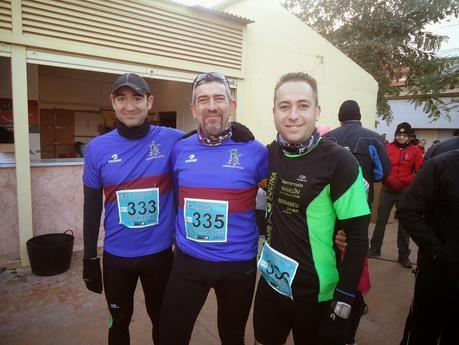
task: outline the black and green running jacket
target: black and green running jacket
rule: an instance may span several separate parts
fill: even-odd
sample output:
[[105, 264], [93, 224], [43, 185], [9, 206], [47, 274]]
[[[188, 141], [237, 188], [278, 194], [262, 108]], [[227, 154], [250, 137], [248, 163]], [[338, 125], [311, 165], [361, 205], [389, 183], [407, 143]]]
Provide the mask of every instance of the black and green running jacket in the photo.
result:
[[[355, 293], [362, 271], [363, 265], [368, 248], [368, 218], [370, 213], [366, 197], [366, 192], [361, 170], [355, 158], [349, 151], [328, 139], [321, 138], [316, 147], [304, 155], [294, 155], [285, 153], [275, 141], [269, 146], [269, 168], [267, 192], [267, 226], [266, 241], [272, 248], [297, 261], [299, 265], [292, 284], [293, 296], [317, 298], [319, 302], [332, 300], [336, 288], [351, 294]], [[335, 225], [338, 218], [340, 222], [340, 228], [344, 229], [347, 237], [346, 253], [342, 261], [338, 260], [338, 254], [334, 247]]]

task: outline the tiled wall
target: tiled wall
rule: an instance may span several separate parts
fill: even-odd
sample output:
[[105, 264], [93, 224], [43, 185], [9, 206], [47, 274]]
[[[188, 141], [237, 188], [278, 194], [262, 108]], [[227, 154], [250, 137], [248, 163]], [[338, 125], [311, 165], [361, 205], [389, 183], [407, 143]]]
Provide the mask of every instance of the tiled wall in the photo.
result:
[[[32, 167], [32, 193], [33, 227], [34, 236], [50, 233], [59, 233], [69, 229], [73, 231], [75, 238], [74, 251], [83, 249], [83, 235], [82, 231], [83, 221], [83, 189], [81, 180], [82, 166], [51, 166], [49, 167]], [[0, 257], [6, 255], [19, 257], [19, 241], [17, 211], [16, 184], [15, 168], [1, 168], [0, 173]], [[101, 230], [100, 237], [104, 235]]]

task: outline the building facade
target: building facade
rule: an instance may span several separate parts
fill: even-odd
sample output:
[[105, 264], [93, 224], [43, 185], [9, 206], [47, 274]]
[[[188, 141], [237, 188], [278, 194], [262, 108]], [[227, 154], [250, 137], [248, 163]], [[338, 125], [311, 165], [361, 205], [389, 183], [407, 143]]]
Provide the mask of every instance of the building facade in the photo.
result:
[[306, 71], [318, 80], [323, 124], [337, 125], [337, 111], [342, 101], [349, 98], [358, 99], [364, 115], [363, 122], [368, 126], [374, 123], [377, 85], [374, 79], [332, 45], [286, 10], [275, 0], [226, 1], [220, 9], [207, 9], [194, 6], [190, 7], [163, 0], [133, 0], [129, 2], [118, 0], [0, 0], [0, 100], [1, 104], [0, 125], [14, 134], [14, 143], [0, 144], [0, 208], [5, 211], [0, 214], [0, 258], [20, 258], [22, 265], [27, 265], [26, 241], [35, 235], [73, 230], [76, 238], [75, 249], [82, 250], [82, 189], [81, 180], [82, 158], [71, 158], [73, 143], [85, 142], [113, 127], [114, 114], [109, 101], [110, 88], [118, 73], [133, 72], [140, 74], [149, 82], [156, 100], [149, 117], [153, 123], [172, 126], [187, 131], [197, 127], [188, 109], [191, 96], [191, 83], [198, 72], [219, 71], [228, 76], [238, 105], [234, 118], [250, 127], [260, 141], [267, 143], [276, 136], [272, 116], [273, 88], [280, 74], [292, 71]]

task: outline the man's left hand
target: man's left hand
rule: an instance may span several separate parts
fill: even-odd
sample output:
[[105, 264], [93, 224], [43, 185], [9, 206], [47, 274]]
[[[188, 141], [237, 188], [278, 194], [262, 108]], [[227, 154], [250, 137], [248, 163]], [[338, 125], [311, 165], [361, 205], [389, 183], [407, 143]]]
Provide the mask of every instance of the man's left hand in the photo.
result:
[[[324, 345], [342, 345], [346, 344], [346, 340], [350, 316], [351, 308], [354, 299], [353, 294], [342, 291], [343, 290], [336, 289], [334, 299], [329, 309], [322, 320], [320, 328], [319, 339], [319, 344]], [[341, 304], [345, 306], [342, 306], [335, 309], [336, 306]]]
[[326, 314], [326, 318], [322, 320], [320, 329], [319, 342], [320, 345], [342, 345], [346, 344], [346, 339], [348, 327], [348, 319], [344, 319], [336, 315], [332, 310]]
[[342, 230], [340, 230], [336, 233], [335, 238], [335, 244], [341, 253], [342, 254], [344, 254], [347, 244], [346, 239], [347, 241], [347, 238], [345, 232]]

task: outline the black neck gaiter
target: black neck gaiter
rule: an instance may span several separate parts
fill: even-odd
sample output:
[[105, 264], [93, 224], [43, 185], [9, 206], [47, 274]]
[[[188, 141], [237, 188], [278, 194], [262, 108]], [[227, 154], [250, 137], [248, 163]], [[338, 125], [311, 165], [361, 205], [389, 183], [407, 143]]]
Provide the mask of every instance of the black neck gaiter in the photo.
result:
[[144, 137], [148, 134], [150, 127], [150, 122], [148, 118], [148, 116], [143, 123], [141, 125], [132, 127], [128, 127], [123, 123], [117, 119], [116, 122], [116, 126], [120, 135], [128, 139], [139, 139]]

